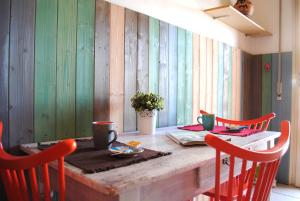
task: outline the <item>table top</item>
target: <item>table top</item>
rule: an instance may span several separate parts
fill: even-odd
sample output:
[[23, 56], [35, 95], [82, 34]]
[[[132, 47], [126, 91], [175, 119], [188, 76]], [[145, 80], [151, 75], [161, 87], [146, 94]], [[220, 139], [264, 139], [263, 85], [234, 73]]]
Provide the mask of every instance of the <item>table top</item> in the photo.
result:
[[[142, 135], [133, 133], [129, 134], [122, 134], [118, 136], [118, 141], [126, 143], [132, 140], [136, 140], [141, 142], [143, 147], [157, 151], [172, 152], [172, 154], [167, 156], [162, 157], [131, 165], [102, 172], [91, 174], [85, 174], [79, 169], [65, 162], [65, 174], [99, 192], [109, 195], [116, 195], [123, 191], [125, 191], [138, 186], [144, 185], [188, 171], [197, 168], [206, 163], [215, 160], [215, 152], [213, 148], [206, 146], [200, 146], [184, 147], [171, 140], [166, 134], [167, 132], [179, 130], [175, 127], [169, 127], [167, 128], [158, 128], [155, 135]], [[237, 137], [231, 136], [231, 143], [232, 143], [245, 148], [257, 143], [272, 140], [280, 136], [279, 132], [265, 131], [246, 137]], [[21, 145], [21, 149], [27, 153], [36, 153], [40, 151], [37, 148], [37, 143]]]

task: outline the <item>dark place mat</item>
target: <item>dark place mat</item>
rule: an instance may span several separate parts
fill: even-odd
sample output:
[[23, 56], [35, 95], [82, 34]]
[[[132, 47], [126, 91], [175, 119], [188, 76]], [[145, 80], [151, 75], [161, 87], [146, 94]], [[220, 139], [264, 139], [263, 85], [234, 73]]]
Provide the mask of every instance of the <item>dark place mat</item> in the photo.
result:
[[[77, 148], [75, 152], [70, 155], [65, 157], [65, 161], [73, 165], [78, 168], [82, 169], [84, 173], [94, 173], [108, 170], [120, 167], [122, 167], [137, 163], [164, 156], [171, 154], [170, 152], [164, 152], [156, 151], [148, 149], [144, 149], [144, 152], [140, 153], [135, 156], [128, 158], [123, 158], [112, 156], [110, 151], [106, 150], [97, 150], [94, 148], [93, 139], [88, 139], [86, 140], [76, 140]], [[39, 144], [38, 147], [41, 151], [47, 148], [52, 145], [44, 145]], [[118, 142], [114, 142], [112, 146], [121, 146], [125, 144]]]

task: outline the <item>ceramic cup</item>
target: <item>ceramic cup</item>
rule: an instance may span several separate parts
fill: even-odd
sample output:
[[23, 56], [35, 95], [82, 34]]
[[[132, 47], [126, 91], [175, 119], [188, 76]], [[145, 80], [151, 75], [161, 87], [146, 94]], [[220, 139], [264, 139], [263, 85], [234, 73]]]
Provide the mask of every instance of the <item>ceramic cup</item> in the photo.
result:
[[203, 124], [201, 125], [205, 128], [203, 129], [210, 131], [208, 130], [213, 130], [215, 122], [215, 115], [213, 114], [204, 114], [200, 116], [197, 119], [198, 123]]
[[104, 121], [95, 121], [97, 122], [93, 122], [93, 139], [95, 148], [99, 150], [108, 149], [111, 147], [112, 143], [116, 141], [117, 137], [117, 133], [114, 129], [114, 122]]

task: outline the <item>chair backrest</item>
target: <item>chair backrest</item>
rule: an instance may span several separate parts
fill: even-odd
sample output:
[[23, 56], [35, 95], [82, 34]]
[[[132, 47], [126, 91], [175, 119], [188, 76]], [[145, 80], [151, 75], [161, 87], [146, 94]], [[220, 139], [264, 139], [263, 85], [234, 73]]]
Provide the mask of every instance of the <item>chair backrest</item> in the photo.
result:
[[[281, 124], [281, 135], [276, 146], [268, 150], [258, 151], [252, 151], [243, 149], [219, 138], [213, 135], [208, 134], [205, 138], [206, 143], [216, 149], [215, 186], [215, 200], [219, 201], [220, 199], [221, 169], [222, 153], [229, 155], [229, 171], [227, 199], [229, 201], [233, 200], [233, 186], [236, 181], [235, 178], [238, 178], [238, 195], [237, 200], [250, 201], [250, 197], [252, 201], [266, 201], [268, 198], [272, 184], [279, 166], [281, 157], [285, 154], [289, 146], [290, 130], [290, 125], [289, 121], [283, 121]], [[240, 172], [236, 166], [235, 162], [238, 160], [242, 160]], [[257, 173], [257, 180], [255, 185], [253, 185], [254, 179]]]
[[[73, 139], [68, 139], [60, 142], [41, 152], [28, 156], [14, 156], [9, 154], [4, 151], [1, 140], [0, 141], [0, 174], [9, 201], [38, 201], [42, 200], [47, 201], [51, 201], [51, 193], [50, 180], [48, 168], [48, 163], [53, 162], [53, 165], [57, 165], [58, 175], [58, 181], [59, 201], [65, 201], [65, 188], [64, 165], [64, 156], [65, 156], [73, 152], [76, 148], [76, 143]], [[0, 138], [2, 135], [2, 122], [0, 122]], [[38, 178], [41, 178], [42, 182], [42, 187], [38, 182]]]
[[[268, 129], [269, 124], [272, 119], [276, 117], [276, 114], [272, 112], [272, 113], [267, 114], [258, 118], [249, 120], [241, 120], [243, 121], [237, 120], [232, 120], [219, 117], [216, 117], [216, 121], [217, 125], [226, 126], [246, 126], [250, 129], [255, 129], [264, 131]], [[208, 114], [206, 111], [202, 110], [200, 110], [200, 114]]]

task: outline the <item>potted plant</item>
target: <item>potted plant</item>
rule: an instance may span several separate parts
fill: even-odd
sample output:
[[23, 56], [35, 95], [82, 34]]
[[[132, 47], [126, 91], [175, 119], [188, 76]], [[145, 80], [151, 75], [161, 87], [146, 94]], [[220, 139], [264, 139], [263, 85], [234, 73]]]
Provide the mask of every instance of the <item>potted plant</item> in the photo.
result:
[[131, 99], [131, 104], [137, 113], [137, 120], [138, 130], [143, 134], [154, 134], [155, 132], [156, 125], [157, 111], [158, 111], [162, 110], [164, 105], [163, 98], [160, 96], [156, 94], [150, 93], [137, 92]]

